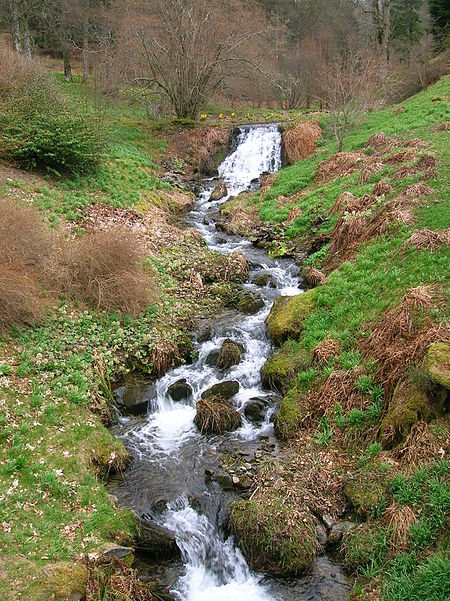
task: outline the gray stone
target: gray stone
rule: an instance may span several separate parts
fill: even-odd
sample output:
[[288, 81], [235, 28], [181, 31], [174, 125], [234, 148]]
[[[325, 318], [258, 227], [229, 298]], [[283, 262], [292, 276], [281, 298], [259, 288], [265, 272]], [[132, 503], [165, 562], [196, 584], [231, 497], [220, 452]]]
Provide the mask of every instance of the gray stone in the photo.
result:
[[216, 350], [211, 351], [206, 358], [205, 363], [207, 365], [210, 367], [215, 367], [217, 366], [217, 362], [219, 355], [220, 351], [216, 349]]
[[261, 422], [264, 420], [265, 408], [264, 404], [260, 402], [255, 400], [256, 401], [250, 401], [246, 404], [244, 409], [244, 413], [248, 420], [252, 422]]
[[175, 535], [169, 530], [149, 520], [141, 519], [138, 520], [138, 533], [135, 537], [135, 549], [153, 559], [168, 559], [179, 555], [179, 550], [176, 543]]
[[181, 379], [168, 387], [168, 393], [174, 401], [178, 402], [179, 401], [191, 398], [193, 391], [191, 386], [187, 383], [186, 379]]
[[325, 530], [321, 525], [317, 525], [315, 529], [316, 537], [318, 543], [321, 547], [325, 547], [327, 543], [328, 539], [328, 538], [327, 534]]
[[126, 414], [139, 415], [147, 412], [149, 401], [156, 396], [154, 384], [149, 383], [145, 384], [137, 383], [123, 386], [114, 391], [116, 402], [120, 411]]
[[350, 531], [350, 530], [356, 526], [356, 524], [352, 522], [347, 521], [343, 521], [338, 523], [333, 526], [329, 535], [328, 540], [329, 545], [337, 545], [342, 539], [343, 535]]
[[103, 552], [103, 557], [114, 557], [124, 561], [132, 559], [134, 556], [134, 549], [129, 547], [119, 546], [114, 546]]
[[324, 514], [322, 517], [322, 520], [327, 529], [330, 530], [334, 526], [335, 522], [332, 517], [328, 514]]

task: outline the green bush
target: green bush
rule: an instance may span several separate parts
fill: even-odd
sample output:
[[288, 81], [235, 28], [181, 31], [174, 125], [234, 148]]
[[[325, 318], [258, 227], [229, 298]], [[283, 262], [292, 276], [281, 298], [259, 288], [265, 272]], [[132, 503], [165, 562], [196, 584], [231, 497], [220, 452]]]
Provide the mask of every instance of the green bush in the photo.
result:
[[95, 170], [99, 163], [102, 147], [101, 139], [89, 119], [84, 118], [81, 114], [71, 114], [63, 107], [55, 108], [53, 115], [37, 111], [32, 116], [19, 115], [14, 111], [10, 111], [6, 114], [0, 114], [0, 128], [2, 135], [2, 158], [11, 159], [28, 169], [40, 169], [49, 170], [53, 172], [70, 174], [85, 173]]

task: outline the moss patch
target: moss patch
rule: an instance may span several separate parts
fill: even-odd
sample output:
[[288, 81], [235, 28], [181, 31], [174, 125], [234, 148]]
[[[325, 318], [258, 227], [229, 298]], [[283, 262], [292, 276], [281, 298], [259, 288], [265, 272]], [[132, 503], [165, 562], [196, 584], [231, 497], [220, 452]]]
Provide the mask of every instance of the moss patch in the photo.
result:
[[307, 408], [301, 403], [300, 395], [297, 389], [293, 388], [286, 394], [281, 403], [274, 421], [274, 427], [276, 436], [282, 440], [287, 440], [294, 437], [299, 431], [304, 421], [308, 414]]
[[447, 389], [450, 389], [450, 345], [443, 343], [437, 343], [430, 346], [424, 361], [424, 368], [426, 373], [432, 382]]
[[303, 324], [313, 312], [315, 308], [315, 304], [316, 290], [310, 290], [294, 297], [281, 297], [277, 299], [273, 306], [269, 315], [266, 320], [266, 324], [270, 335], [274, 343], [279, 346], [285, 341], [289, 339], [298, 340], [301, 336]]
[[379, 515], [386, 507], [388, 499], [385, 474], [369, 469], [363, 469], [353, 475], [344, 482], [344, 493], [348, 501], [358, 517], [363, 519]]
[[384, 446], [388, 448], [396, 445], [403, 441], [409, 433], [413, 425], [422, 420], [427, 421], [432, 417], [433, 410], [425, 391], [413, 384], [408, 384], [400, 383], [396, 388], [386, 414], [381, 423], [381, 439]]
[[64, 601], [83, 598], [88, 578], [88, 573], [86, 568], [80, 564], [61, 564], [52, 565], [44, 569], [46, 578], [45, 591], [49, 594], [50, 598], [56, 601]]
[[261, 370], [261, 378], [264, 387], [273, 389], [278, 392], [284, 393], [290, 388], [298, 373], [307, 369], [311, 361], [310, 356], [297, 342], [291, 340], [284, 343], [280, 350], [271, 357], [270, 357]]
[[306, 510], [302, 517], [292, 515], [289, 503], [285, 503], [282, 496], [273, 491], [269, 496], [259, 496], [247, 501], [243, 500], [236, 502], [232, 505], [230, 521], [231, 529], [235, 536], [241, 549], [250, 565], [254, 569], [268, 571], [276, 574], [291, 575], [299, 574], [309, 569], [313, 565], [315, 554], [315, 537], [314, 524], [310, 513]]

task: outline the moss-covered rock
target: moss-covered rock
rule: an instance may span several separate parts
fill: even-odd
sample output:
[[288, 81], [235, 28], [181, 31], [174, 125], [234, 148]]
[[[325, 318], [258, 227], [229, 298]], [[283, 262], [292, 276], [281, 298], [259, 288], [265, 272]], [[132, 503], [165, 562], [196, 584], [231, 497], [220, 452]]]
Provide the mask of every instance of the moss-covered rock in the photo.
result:
[[298, 340], [301, 335], [303, 325], [314, 310], [315, 304], [316, 290], [310, 290], [299, 295], [292, 297], [279, 297], [274, 304], [266, 321], [267, 328], [274, 344], [279, 346], [285, 341], [289, 339]]
[[227, 370], [233, 366], [237, 365], [241, 362], [244, 349], [243, 350], [243, 346], [229, 339], [225, 340], [217, 357], [216, 364], [217, 368], [221, 370]]
[[132, 459], [131, 455], [125, 448], [123, 444], [120, 440], [113, 437], [110, 432], [101, 428], [98, 432], [93, 448], [89, 450], [91, 461], [95, 468], [95, 471], [98, 477], [105, 478], [113, 474], [122, 472]]
[[214, 189], [210, 195], [209, 200], [211, 202], [217, 201], [227, 196], [228, 192], [227, 187], [224, 181], [220, 180], [216, 185]]
[[270, 495], [258, 495], [250, 500], [243, 500], [234, 503], [231, 508], [230, 527], [243, 553], [252, 569], [285, 575], [295, 575], [303, 573], [311, 567], [314, 561], [316, 549], [315, 527], [311, 514], [307, 511], [303, 512], [301, 516], [292, 517], [292, 508], [289, 503], [285, 503], [282, 496], [273, 491]]
[[268, 359], [261, 369], [261, 379], [264, 388], [272, 389], [281, 393], [285, 393], [292, 385], [298, 373], [306, 369], [311, 363], [310, 354], [294, 341], [290, 340], [285, 342], [278, 352]]
[[48, 598], [57, 601], [79, 601], [85, 597], [85, 592], [88, 576], [87, 568], [79, 563], [70, 564], [66, 563], [59, 563], [45, 567], [44, 571], [46, 579], [45, 588], [48, 593]]
[[254, 314], [264, 307], [264, 302], [259, 295], [248, 292], [244, 293], [239, 301], [238, 306], [239, 310], [247, 314]]
[[429, 346], [424, 362], [424, 370], [432, 382], [437, 385], [443, 387], [448, 390], [450, 389], [450, 346], [442, 342]]
[[413, 425], [420, 421], [429, 421], [435, 412], [424, 390], [418, 386], [412, 383], [400, 383], [395, 390], [386, 414], [383, 419], [381, 425], [381, 439], [382, 443], [385, 448], [391, 448], [405, 440]]
[[285, 396], [281, 402], [274, 421], [274, 428], [276, 436], [281, 440], [285, 441], [296, 436], [299, 432], [305, 419], [308, 415], [308, 409], [302, 404], [300, 395], [297, 389], [293, 387]]
[[187, 399], [191, 398], [193, 393], [192, 387], [187, 383], [186, 379], [181, 379], [171, 384], [168, 388], [168, 393], [173, 400], [177, 402]]
[[384, 510], [387, 505], [388, 497], [388, 491], [385, 474], [374, 469], [362, 469], [344, 480], [344, 493], [347, 500], [357, 516], [362, 519], [366, 519], [370, 517], [377, 516]]
[[239, 382], [231, 380], [218, 383], [214, 385], [210, 388], [204, 391], [201, 396], [202, 399], [206, 399], [210, 398], [219, 397], [224, 400], [228, 400], [238, 393], [240, 387]]

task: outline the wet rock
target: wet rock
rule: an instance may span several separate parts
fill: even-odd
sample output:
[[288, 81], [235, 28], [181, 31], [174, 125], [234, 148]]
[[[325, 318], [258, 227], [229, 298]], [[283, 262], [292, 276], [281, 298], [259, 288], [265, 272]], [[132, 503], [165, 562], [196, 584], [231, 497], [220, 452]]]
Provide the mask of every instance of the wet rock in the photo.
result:
[[343, 535], [348, 533], [352, 529], [357, 525], [352, 522], [348, 521], [344, 521], [338, 523], [333, 526], [330, 533], [328, 537], [328, 543], [333, 546], [339, 544], [342, 539]]
[[208, 341], [212, 338], [212, 325], [209, 323], [204, 323], [199, 329], [197, 334], [197, 338], [196, 338], [198, 343], [201, 344]]
[[318, 544], [323, 548], [327, 545], [328, 539], [328, 538], [327, 534], [325, 530], [321, 525], [317, 525], [315, 529], [316, 537]]
[[214, 385], [210, 388], [204, 391], [201, 396], [202, 399], [206, 399], [216, 397], [220, 397], [224, 400], [228, 400], [234, 396], [239, 392], [240, 387], [239, 382], [231, 380], [232, 381], [225, 381]]
[[218, 349], [211, 351], [207, 356], [205, 362], [205, 364], [209, 366], [210, 367], [215, 367], [217, 366], [217, 362], [220, 352]]
[[156, 396], [154, 385], [149, 383], [146, 384], [139, 383], [135, 384], [130, 384], [119, 388], [114, 392], [117, 405], [120, 411], [125, 414], [139, 415], [147, 412], [149, 401]]
[[245, 405], [244, 412], [245, 415], [248, 420], [255, 423], [260, 423], [264, 420], [265, 412], [265, 405], [259, 401], [255, 400], [249, 402]]
[[228, 474], [222, 473], [222, 474], [217, 475], [216, 480], [223, 490], [228, 491], [230, 491], [234, 489], [234, 485], [231, 476]]
[[178, 402], [187, 399], [191, 398], [193, 393], [192, 387], [187, 383], [186, 379], [181, 379], [168, 387], [168, 393], [175, 402]]
[[229, 339], [225, 340], [217, 357], [216, 365], [218, 369], [223, 370], [227, 370], [233, 366], [237, 365], [241, 362], [244, 349], [242, 345], [235, 342]]
[[275, 302], [266, 321], [267, 328], [274, 344], [279, 346], [288, 339], [299, 340], [302, 332], [303, 324], [315, 309], [315, 298], [318, 290], [313, 289], [293, 297], [279, 297]]
[[209, 202], [218, 201], [227, 196], [228, 192], [226, 185], [223, 181], [219, 181], [215, 187], [209, 198]]
[[167, 508], [168, 500], [166, 499], [159, 499], [153, 503], [151, 507], [151, 510], [155, 513], [160, 514], [158, 513], [163, 513]]
[[220, 396], [209, 396], [197, 402], [197, 411], [194, 420], [195, 424], [202, 434], [221, 434], [235, 430], [242, 426], [242, 417], [234, 408], [229, 401], [225, 400]]
[[257, 286], [262, 287], [270, 286], [273, 287], [275, 286], [273, 279], [271, 275], [266, 273], [261, 274], [257, 275], [252, 279], [251, 283]]
[[239, 310], [247, 314], [253, 314], [257, 313], [260, 309], [264, 307], [264, 302], [260, 296], [249, 292], [243, 294], [239, 301], [238, 306]]
[[175, 535], [169, 530], [151, 521], [140, 518], [138, 521], [138, 533], [135, 537], [134, 543], [136, 550], [155, 560], [172, 558], [179, 555], [179, 550], [176, 543]]
[[332, 517], [328, 514], [324, 514], [322, 517], [322, 520], [324, 524], [328, 530], [331, 530], [332, 528], [335, 524], [335, 522]]
[[214, 476], [215, 472], [213, 469], [207, 468], [204, 473], [205, 473], [205, 476], [212, 478]]

